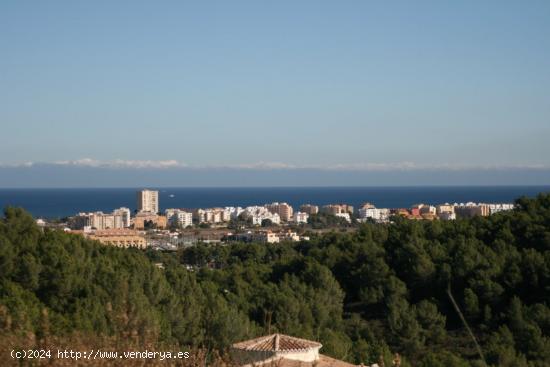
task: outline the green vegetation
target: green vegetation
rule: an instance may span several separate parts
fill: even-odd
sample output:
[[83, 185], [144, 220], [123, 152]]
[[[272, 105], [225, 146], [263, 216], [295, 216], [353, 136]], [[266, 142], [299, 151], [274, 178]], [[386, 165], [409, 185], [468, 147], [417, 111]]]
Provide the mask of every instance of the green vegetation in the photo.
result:
[[[167, 343], [201, 348], [222, 350], [235, 341], [275, 331], [321, 341], [323, 353], [353, 362], [375, 363], [382, 354], [390, 365], [391, 351], [403, 355], [403, 366], [483, 366], [474, 343], [449, 297], [449, 289], [482, 349], [488, 364], [494, 366], [548, 366], [550, 359], [550, 194], [533, 199], [519, 198], [517, 210], [488, 217], [444, 222], [396, 220], [392, 225], [364, 224], [354, 233], [329, 233], [303, 243], [267, 244], [238, 244], [227, 246], [197, 246], [181, 251], [177, 255], [102, 246], [78, 236], [50, 230], [40, 231], [30, 216], [20, 209], [7, 208], [0, 227], [0, 333], [11, 335], [31, 332], [37, 335], [70, 335], [74, 333], [138, 338], [143, 343]], [[154, 266], [159, 262], [164, 263], [164, 270]], [[193, 265], [193, 272], [181, 264]]]
[[261, 223], [261, 227], [271, 227], [273, 224], [271, 220], [269, 219], [263, 219]]
[[[334, 228], [341, 227], [351, 227], [353, 223], [348, 223], [345, 219], [331, 214], [321, 213], [313, 214], [309, 216], [308, 220], [308, 224], [314, 229]], [[352, 218], [355, 225], [355, 218]]]
[[253, 226], [252, 221], [252, 217], [248, 217], [245, 213], [241, 213], [237, 218], [233, 219], [231, 219], [228, 225], [229, 230], [230, 229], [234, 229], [238, 230], [239, 229], [243, 229], [247, 227], [251, 227]]

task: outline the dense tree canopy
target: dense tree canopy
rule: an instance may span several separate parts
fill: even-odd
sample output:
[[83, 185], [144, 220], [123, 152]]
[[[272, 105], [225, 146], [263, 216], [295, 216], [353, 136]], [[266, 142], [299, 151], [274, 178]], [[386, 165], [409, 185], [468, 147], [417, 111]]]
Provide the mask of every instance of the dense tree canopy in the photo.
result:
[[264, 244], [199, 245], [171, 254], [103, 246], [80, 236], [47, 229], [41, 232], [27, 212], [8, 207], [0, 224], [0, 331], [5, 334], [32, 332], [37, 334], [69, 335], [75, 331], [97, 335], [118, 335], [156, 343], [166, 342], [222, 350], [235, 341], [275, 331], [322, 341], [324, 353], [353, 362], [374, 363], [381, 355], [390, 359], [390, 350], [404, 355], [404, 365], [425, 366], [483, 366], [476, 347], [451, 299], [451, 295], [479, 343], [488, 364], [494, 366], [547, 366], [550, 362], [550, 195], [539, 195], [536, 199], [520, 198], [516, 210], [487, 217], [444, 222], [412, 221], [396, 218], [393, 224], [364, 224], [355, 232], [322, 234], [302, 243]]

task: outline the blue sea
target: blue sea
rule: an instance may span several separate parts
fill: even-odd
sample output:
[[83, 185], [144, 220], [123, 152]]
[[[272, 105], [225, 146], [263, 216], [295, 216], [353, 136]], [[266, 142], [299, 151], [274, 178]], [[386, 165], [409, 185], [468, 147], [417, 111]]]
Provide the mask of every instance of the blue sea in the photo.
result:
[[[161, 211], [167, 208], [190, 208], [224, 206], [239, 206], [260, 205], [276, 201], [285, 201], [297, 209], [301, 204], [308, 203], [319, 205], [334, 203], [347, 203], [356, 207], [365, 202], [370, 202], [379, 207], [397, 208], [410, 206], [417, 203], [438, 204], [448, 202], [512, 202], [520, 196], [532, 197], [542, 192], [550, 192], [550, 186], [484, 186], [480, 187], [468, 186], [455, 187], [439, 186], [435, 187], [294, 187], [220, 188], [158, 188]], [[134, 210], [136, 206], [136, 192], [142, 188], [96, 188], [82, 189], [58, 188], [60, 189], [0, 189], [0, 207], [12, 206], [23, 207], [36, 217], [57, 218], [69, 216], [82, 211], [100, 211], [109, 212], [116, 208], [124, 206]]]

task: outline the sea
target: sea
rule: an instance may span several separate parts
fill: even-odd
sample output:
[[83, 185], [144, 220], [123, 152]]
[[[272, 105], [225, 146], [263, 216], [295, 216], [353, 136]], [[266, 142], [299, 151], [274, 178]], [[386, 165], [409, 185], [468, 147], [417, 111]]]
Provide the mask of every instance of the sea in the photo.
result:
[[[147, 188], [159, 190], [159, 200], [161, 211], [167, 208], [205, 208], [212, 207], [261, 205], [277, 201], [290, 203], [296, 210], [301, 205], [307, 203], [322, 205], [333, 203], [347, 203], [357, 208], [366, 201], [382, 208], [406, 208], [418, 203], [425, 203], [434, 205], [442, 203], [466, 202], [509, 203], [522, 196], [533, 197], [542, 192], [550, 192], [550, 186], [425, 186], [421, 187], [263, 187], [199, 188]], [[109, 212], [116, 208], [127, 207], [133, 211], [136, 207], [136, 192], [144, 188], [55, 188], [33, 189], [0, 189], [0, 207], [14, 206], [24, 208], [37, 218], [61, 218], [73, 215], [79, 212], [100, 211]]]

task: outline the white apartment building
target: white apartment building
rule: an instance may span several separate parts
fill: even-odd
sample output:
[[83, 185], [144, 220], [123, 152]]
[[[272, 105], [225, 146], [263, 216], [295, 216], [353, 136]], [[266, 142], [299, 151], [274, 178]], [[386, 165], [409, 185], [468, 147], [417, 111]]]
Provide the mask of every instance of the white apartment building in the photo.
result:
[[193, 214], [184, 210], [178, 209], [166, 209], [165, 212], [167, 219], [170, 223], [177, 223], [183, 228], [185, 228], [193, 225]]
[[96, 213], [91, 213], [90, 220], [90, 225], [91, 227], [99, 230], [110, 229], [115, 228], [115, 222], [114, 215], [110, 214], [106, 214], [102, 212], [94, 212]]
[[307, 223], [309, 218], [309, 214], [302, 212], [295, 212], [293, 215], [293, 221], [298, 224], [305, 223]]
[[273, 213], [264, 206], [252, 206], [244, 208], [244, 212], [248, 218], [251, 218], [254, 225], [261, 225], [263, 220], [268, 219], [274, 224], [280, 224], [281, 220], [279, 214]]
[[225, 222], [229, 222], [231, 219], [231, 209], [230, 207], [227, 207], [223, 208], [221, 213], [222, 217], [222, 221]]
[[179, 225], [183, 228], [185, 228], [193, 225], [193, 222], [192, 213], [183, 211], [178, 211], [176, 214], [176, 219]]
[[388, 222], [390, 214], [390, 209], [386, 208], [380, 208], [370, 207], [364, 206], [358, 210], [359, 218], [363, 221], [370, 219], [374, 220], [376, 222]]
[[278, 214], [268, 213], [270, 214], [256, 214], [251, 216], [253, 225], [261, 225], [264, 220], [270, 220], [272, 224], [280, 224], [281, 220]]
[[101, 211], [85, 213], [79, 213], [70, 219], [70, 227], [73, 229], [83, 229], [87, 227], [99, 230], [112, 229], [120, 229], [130, 227], [130, 212], [128, 208], [120, 208], [115, 210], [111, 213], [104, 213]]
[[130, 209], [125, 207], [121, 207], [121, 208], [116, 209], [112, 212], [115, 217], [115, 228], [126, 228], [130, 227], [131, 223], [131, 213]]
[[222, 221], [222, 215], [223, 211], [221, 210], [212, 210], [212, 215], [211, 222], [214, 223], [221, 223]]
[[140, 212], [144, 212], [159, 213], [159, 202], [158, 191], [150, 190], [142, 190], [137, 193], [137, 210]]
[[193, 213], [194, 219], [199, 223], [221, 223], [224, 217], [225, 209], [219, 208], [209, 208], [207, 209], [196, 209]]

